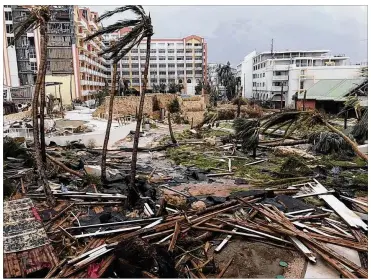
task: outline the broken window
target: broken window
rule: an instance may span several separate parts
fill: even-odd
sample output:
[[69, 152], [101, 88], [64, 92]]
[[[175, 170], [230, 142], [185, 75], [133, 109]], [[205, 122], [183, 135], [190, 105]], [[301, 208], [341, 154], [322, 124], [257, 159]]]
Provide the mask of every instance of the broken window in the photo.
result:
[[13, 45], [14, 45], [14, 37], [7, 37], [7, 44], [8, 46]]
[[35, 46], [35, 42], [34, 37], [28, 37], [29, 45], [30, 46], [34, 47]]
[[11, 24], [6, 24], [6, 33], [13, 33], [13, 25]]
[[6, 11], [5, 14], [5, 20], [7, 21], [11, 21], [12, 19], [12, 12], [8, 11]]
[[30, 67], [32, 71], [37, 71], [37, 63], [35, 62], [30, 62]]

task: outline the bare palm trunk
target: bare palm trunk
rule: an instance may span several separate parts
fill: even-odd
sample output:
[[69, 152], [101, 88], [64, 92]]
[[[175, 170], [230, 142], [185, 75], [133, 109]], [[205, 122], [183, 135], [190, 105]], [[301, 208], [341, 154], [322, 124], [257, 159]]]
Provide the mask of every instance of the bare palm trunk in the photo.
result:
[[239, 96], [237, 106], [237, 118], [241, 117], [240, 116], [241, 108], [241, 99]]
[[302, 110], [305, 111], [305, 107], [306, 95], [306, 89], [304, 92], [304, 96], [302, 106]]
[[135, 184], [136, 170], [137, 155], [138, 151], [139, 138], [140, 128], [142, 121], [144, 103], [145, 97], [145, 93], [147, 85], [148, 79], [148, 73], [150, 53], [151, 36], [147, 36], [147, 49], [145, 66], [144, 71], [144, 83], [142, 87], [142, 90], [140, 98], [139, 109], [137, 117], [137, 123], [134, 138], [132, 157], [131, 168], [131, 175], [129, 191], [128, 202], [133, 205], [139, 197], [139, 193], [137, 189]]
[[104, 184], [106, 181], [106, 161], [107, 149], [109, 140], [111, 125], [112, 123], [113, 105], [114, 98], [116, 85], [117, 71], [117, 62], [114, 62], [113, 65], [112, 80], [112, 84], [110, 96], [109, 108], [109, 112], [106, 131], [103, 147], [102, 155], [101, 170], [101, 179]]
[[[40, 58], [41, 56], [37, 77], [33, 99], [32, 105], [33, 127], [33, 132], [35, 153], [35, 157], [36, 165], [38, 176], [38, 183], [43, 187], [46, 198], [47, 203], [52, 206], [56, 205], [56, 201], [52, 193], [45, 175], [45, 165], [43, 164], [39, 137], [38, 110], [39, 95], [45, 86], [44, 82], [44, 78], [46, 73], [46, 54], [47, 50], [46, 31], [46, 23], [42, 22], [40, 26]], [[41, 111], [43, 108], [41, 106]]]
[[325, 122], [326, 127], [330, 129], [333, 132], [339, 135], [351, 146], [354, 151], [358, 156], [366, 161], [368, 161], [368, 156], [364, 154], [358, 149], [358, 145], [354, 142], [342, 132], [327, 122]]
[[172, 143], [176, 144], [177, 142], [174, 136], [173, 130], [172, 129], [171, 118], [171, 114], [172, 113], [168, 112], [168, 119], [169, 131], [172, 142]]
[[[40, 140], [41, 152], [42, 160], [43, 164], [46, 164], [46, 155], [45, 136], [45, 108], [46, 104], [45, 99], [45, 76], [43, 76], [42, 87], [41, 85], [40, 92]], [[47, 46], [47, 36], [45, 36], [45, 43]]]

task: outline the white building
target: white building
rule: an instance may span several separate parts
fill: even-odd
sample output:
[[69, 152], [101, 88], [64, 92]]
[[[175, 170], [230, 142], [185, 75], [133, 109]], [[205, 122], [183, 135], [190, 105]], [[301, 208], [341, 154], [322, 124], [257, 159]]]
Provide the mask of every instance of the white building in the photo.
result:
[[294, 106], [293, 97], [297, 91], [300, 94], [320, 80], [327, 79], [350, 79], [357, 78], [360, 74], [360, 69], [361, 65], [350, 65], [347, 60], [350, 58], [343, 55], [331, 55], [328, 50], [318, 50], [304, 51], [302, 50], [292, 51], [264, 52], [258, 54], [254, 51], [247, 55], [241, 64], [241, 81], [243, 88], [243, 94], [245, 98], [254, 98], [262, 100], [270, 100], [276, 103], [276, 107], [279, 106], [281, 98], [281, 90], [283, 93], [283, 100], [286, 107]]
[[[169, 85], [170, 83], [183, 84], [183, 93], [190, 95], [194, 95], [196, 86], [199, 82], [203, 82], [207, 77], [207, 45], [203, 37], [192, 35], [184, 38], [168, 39], [160, 39], [152, 38], [151, 43], [149, 72], [147, 88], [151, 88], [154, 84], [158, 85], [163, 84]], [[118, 72], [121, 78], [130, 81], [130, 86], [141, 90], [142, 82], [142, 73], [144, 69], [146, 54], [146, 42], [142, 41], [137, 48], [133, 48], [120, 62], [118, 66]], [[107, 45], [109, 41], [125, 35], [130, 30], [124, 28], [115, 34], [111, 34], [111, 37], [105, 36], [104, 39]]]

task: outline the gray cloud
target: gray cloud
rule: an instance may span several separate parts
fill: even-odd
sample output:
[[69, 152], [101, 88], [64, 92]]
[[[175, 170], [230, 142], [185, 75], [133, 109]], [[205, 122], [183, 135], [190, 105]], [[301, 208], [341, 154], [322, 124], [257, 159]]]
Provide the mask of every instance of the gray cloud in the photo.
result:
[[[271, 39], [274, 38], [274, 50], [297, 49], [329, 49], [334, 54], [345, 54], [350, 57], [352, 62], [367, 62], [367, 6], [144, 6], [145, 10], [151, 13], [155, 33], [154, 38], [170, 38], [183, 37], [193, 34], [204, 37], [208, 44], [208, 62], [224, 63], [229, 60], [232, 65], [236, 65], [250, 52], [254, 50], [258, 52], [270, 50]], [[116, 8], [118, 6], [89, 6], [90, 9], [99, 13]], [[111, 23], [123, 17], [115, 16], [103, 22], [103, 24]]]

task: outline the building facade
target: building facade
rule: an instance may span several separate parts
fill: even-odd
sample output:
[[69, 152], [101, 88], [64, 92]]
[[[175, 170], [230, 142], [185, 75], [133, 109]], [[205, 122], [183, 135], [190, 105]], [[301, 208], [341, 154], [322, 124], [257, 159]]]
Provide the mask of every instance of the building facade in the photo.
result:
[[241, 80], [244, 97], [270, 101], [274, 103], [276, 107], [280, 106], [282, 91], [284, 106], [289, 107], [294, 106], [294, 96], [302, 93], [320, 80], [327, 79], [351, 79], [359, 76], [362, 65], [350, 65], [348, 62], [349, 57], [342, 55], [331, 55], [328, 50], [312, 50], [306, 51], [302, 50], [294, 51], [263, 52], [258, 54], [255, 51], [246, 56], [241, 64]]
[[[113, 41], [128, 33], [129, 29], [124, 29], [104, 37], [100, 36], [88, 42], [84, 42], [85, 38], [103, 27], [95, 22], [99, 14], [82, 7], [66, 5], [64, 6], [51, 6], [52, 15], [47, 27], [48, 44], [46, 81], [63, 83], [61, 97], [64, 103], [70, 103], [73, 99], [87, 100], [92, 99], [96, 93], [105, 88], [106, 84], [111, 85], [111, 61], [97, 55]], [[192, 35], [187, 37], [178, 39], [152, 39], [150, 64], [147, 88], [151, 88], [155, 85], [175, 83], [176, 84], [183, 84], [183, 92], [191, 95], [195, 93], [195, 86], [206, 79], [207, 71], [207, 45], [204, 39], [198, 36]], [[4, 65], [3, 81], [4, 85], [4, 98], [9, 99], [10, 88], [22, 86], [33, 86], [36, 82], [37, 72], [40, 61], [40, 35], [39, 30], [34, 30], [22, 35], [11, 47], [14, 39], [13, 25], [19, 23], [30, 14], [30, 9], [22, 6], [4, 6], [4, 43], [3, 47]], [[118, 87], [125, 80], [129, 82], [129, 86], [141, 91], [146, 52], [146, 41], [133, 49], [118, 63]], [[53, 89], [47, 88], [47, 94], [53, 94]]]
[[[159, 39], [155, 38], [151, 39], [150, 60], [147, 88], [151, 89], [156, 85], [164, 84], [168, 85], [172, 83], [183, 85], [183, 93], [191, 95], [195, 95], [195, 87], [200, 82], [206, 81], [207, 77], [207, 45], [204, 38], [194, 35], [178, 39]], [[129, 82], [129, 86], [135, 88], [140, 91], [143, 83], [143, 74], [146, 56], [146, 42], [142, 41], [138, 47], [132, 49], [118, 64], [118, 72], [121, 80], [125, 80]], [[105, 44], [108, 45], [110, 41], [125, 35], [130, 30], [124, 29], [115, 34], [111, 34], [104, 37]]]

